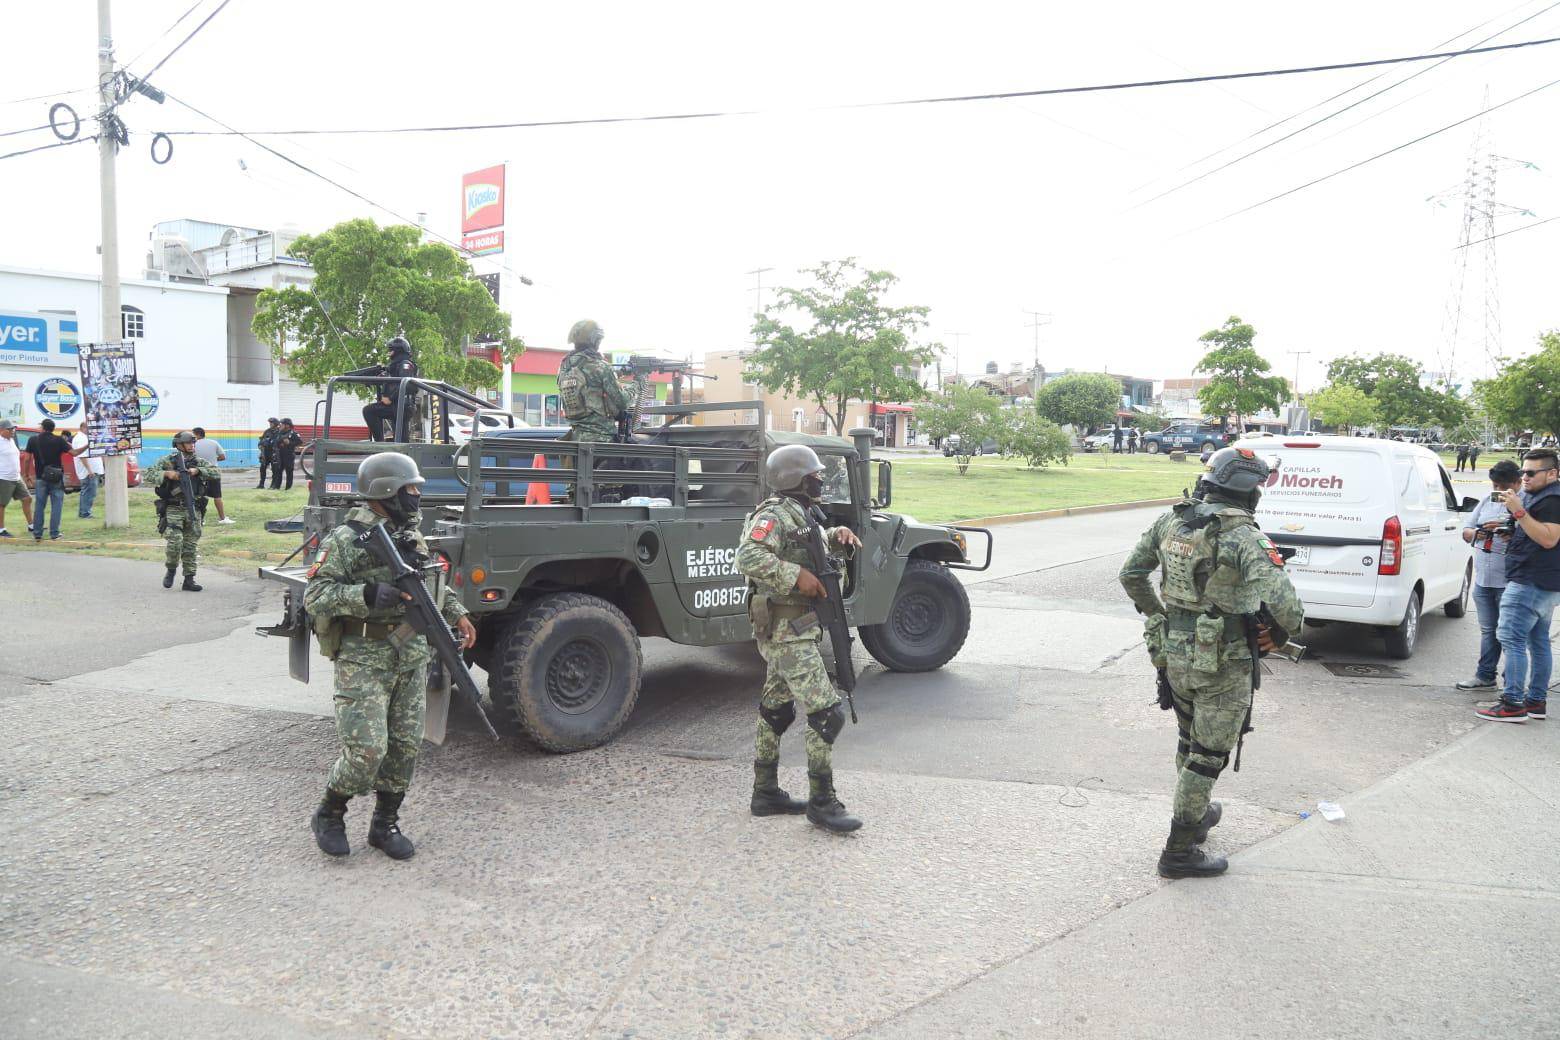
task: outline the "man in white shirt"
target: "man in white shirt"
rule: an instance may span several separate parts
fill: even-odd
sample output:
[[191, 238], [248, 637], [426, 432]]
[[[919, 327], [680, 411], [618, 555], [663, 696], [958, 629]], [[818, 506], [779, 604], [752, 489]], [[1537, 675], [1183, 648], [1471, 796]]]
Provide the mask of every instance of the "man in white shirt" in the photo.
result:
[[71, 443], [71, 453], [80, 486], [80, 492], [78, 504], [78, 518], [91, 519], [94, 501], [103, 481], [104, 465], [101, 457], [87, 455], [89, 444], [85, 425], [76, 432]]
[[200, 468], [206, 482], [206, 494], [213, 502], [217, 510], [220, 524], [232, 524], [236, 522], [226, 516], [223, 502], [218, 463], [226, 459], [225, 451], [217, 441], [208, 437], [204, 429], [198, 426], [192, 428], [196, 437], [195, 454], [200, 460]]
[[28, 528], [32, 525], [31, 497], [22, 478], [20, 463], [20, 451], [15, 441], [15, 425], [10, 419], [0, 419], [0, 538], [14, 538], [5, 528], [5, 510], [12, 501], [21, 501]]

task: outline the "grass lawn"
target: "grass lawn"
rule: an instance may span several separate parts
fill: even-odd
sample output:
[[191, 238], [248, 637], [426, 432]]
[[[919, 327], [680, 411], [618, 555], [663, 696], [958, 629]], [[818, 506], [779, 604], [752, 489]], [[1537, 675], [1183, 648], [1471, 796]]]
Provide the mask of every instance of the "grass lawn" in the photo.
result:
[[1068, 466], [1054, 465], [1042, 470], [1029, 470], [1021, 460], [984, 456], [972, 460], [967, 474], [960, 476], [952, 459], [939, 456], [893, 459], [893, 501], [889, 509], [929, 522], [946, 522], [996, 515], [1093, 505], [1170, 498], [1193, 486], [1202, 469], [1195, 456], [1179, 463], [1170, 461], [1167, 455], [1074, 454]]
[[[224, 505], [234, 525], [218, 525], [215, 505], [208, 505], [207, 519], [200, 544], [202, 565], [249, 572], [255, 565], [255, 559], [269, 553], [293, 551], [302, 539], [298, 534], [277, 535], [264, 531], [266, 521], [290, 517], [304, 509], [308, 495], [301, 482], [288, 491], [257, 490], [245, 484], [255, 476], [235, 473], [224, 478]], [[129, 528], [109, 529], [103, 525], [104, 501], [102, 493], [94, 504], [95, 519], [85, 520], [77, 518], [78, 498], [74, 495], [66, 496], [60, 527], [62, 541], [85, 542], [88, 546], [64, 546], [47, 538], [36, 544], [26, 530], [19, 503], [7, 507], [6, 523], [15, 538], [3, 540], [4, 546], [22, 551], [51, 551], [108, 555], [136, 559], [163, 560], [164, 539], [156, 533], [155, 497], [147, 487], [130, 490]], [[249, 558], [220, 555], [223, 550], [255, 554]]]

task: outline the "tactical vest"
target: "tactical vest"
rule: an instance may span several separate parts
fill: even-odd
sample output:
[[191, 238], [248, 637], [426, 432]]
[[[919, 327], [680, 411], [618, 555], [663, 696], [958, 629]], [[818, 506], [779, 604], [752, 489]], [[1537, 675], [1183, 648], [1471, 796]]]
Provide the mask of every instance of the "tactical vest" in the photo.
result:
[[588, 381], [582, 364], [574, 362], [576, 357], [583, 352], [577, 351], [566, 358], [560, 367], [558, 382], [561, 402], [566, 419], [573, 423], [586, 418], [592, 414], [586, 402], [586, 390]]
[[[1157, 551], [1163, 568], [1162, 598], [1168, 606], [1192, 613], [1204, 613], [1217, 605], [1206, 594], [1218, 567], [1218, 539], [1221, 532], [1256, 524], [1250, 514], [1236, 507], [1212, 503], [1193, 503], [1174, 506], [1177, 520], [1168, 527]], [[1225, 583], [1238, 584], [1238, 575], [1217, 575]]]

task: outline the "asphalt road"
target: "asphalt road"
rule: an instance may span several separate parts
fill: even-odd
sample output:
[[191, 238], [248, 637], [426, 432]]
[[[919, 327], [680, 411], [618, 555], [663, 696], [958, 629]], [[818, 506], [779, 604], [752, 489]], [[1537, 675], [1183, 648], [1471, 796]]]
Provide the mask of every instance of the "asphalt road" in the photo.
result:
[[[1138, 622], [1113, 579], [1122, 555], [1153, 513], [1138, 510], [998, 528], [997, 565], [968, 579], [976, 624], [960, 657], [937, 674], [893, 675], [860, 657], [859, 726], [848, 727], [836, 747], [836, 786], [867, 827], [843, 840], [788, 818], [755, 820], [745, 812], [760, 662], [749, 647], [695, 650], [647, 642], [645, 686], [628, 728], [610, 747], [558, 758], [510, 738], [495, 747], [458, 711], [443, 747], [426, 745], [403, 821], [420, 852], [400, 865], [365, 847], [366, 807], [347, 816], [355, 854], [340, 863], [320, 856], [306, 827], [335, 744], [324, 667], [311, 687], [287, 679], [284, 646], [252, 634], [276, 613], [275, 595], [254, 581], [214, 573], [200, 596], [161, 590], [157, 565], [84, 557], [0, 553], [11, 601], [0, 693], [13, 738], [0, 759], [0, 1015], [5, 1036], [812, 1037], [1058, 1034], [1203, 1036], [1197, 1013], [1177, 1027], [1151, 1001], [1114, 1000], [1113, 962], [1135, 963], [1157, 906], [1193, 890], [1214, 914], [1171, 916], [1178, 941], [1220, 950], [1226, 913], [1284, 922], [1285, 912], [1236, 900], [1241, 872], [1314, 840], [1315, 822], [1295, 826], [1318, 799], [1423, 806], [1447, 789], [1429, 765], [1476, 753], [1472, 698], [1450, 688], [1472, 663], [1475, 624], [1427, 615], [1417, 656], [1378, 678], [1333, 675], [1327, 664], [1384, 665], [1378, 639], [1353, 629], [1308, 630], [1315, 660], [1277, 664], [1264, 681], [1241, 772], [1219, 782], [1227, 817], [1209, 845], [1239, 857], [1229, 879], [1169, 887], [1152, 873], [1168, 820], [1175, 724], [1156, 708]], [[1299, 966], [1270, 950], [1268, 967], [1391, 1009], [1406, 991], [1391, 978], [1335, 979], [1321, 951], [1343, 926], [1292, 923]], [[1439, 995], [1440, 1035], [1473, 1035], [1484, 1005], [1464, 991]], [[1291, 1000], [1290, 1024], [1331, 1036], [1328, 1001]], [[1024, 993], [1106, 1001], [1087, 1016], [1034, 1011]], [[782, 780], [804, 789], [799, 730], [786, 737]], [[1501, 1024], [1504, 1035], [1554, 1035], [1552, 1014]], [[1382, 955], [1396, 942], [1356, 922], [1351, 942]], [[1523, 915], [1507, 908], [1502, 942], [1522, 950]], [[1416, 972], [1433, 937], [1401, 951], [1401, 971]], [[1535, 731], [1519, 746], [1554, 760], [1554, 741]], [[1555, 898], [1525, 916], [1552, 934]], [[1382, 869], [1393, 857], [1378, 850], [1356, 872]], [[1077, 973], [1105, 982], [1096, 998]]]

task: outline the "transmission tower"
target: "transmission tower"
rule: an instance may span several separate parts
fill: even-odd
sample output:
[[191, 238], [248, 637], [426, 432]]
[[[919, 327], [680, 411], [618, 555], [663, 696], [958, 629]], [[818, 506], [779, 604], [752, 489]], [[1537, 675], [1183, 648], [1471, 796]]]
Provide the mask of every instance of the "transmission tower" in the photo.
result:
[[1532, 163], [1495, 154], [1485, 119], [1476, 123], [1464, 178], [1461, 183], [1427, 200], [1439, 206], [1460, 205], [1461, 215], [1458, 246], [1454, 252], [1441, 339], [1437, 349], [1437, 364], [1442, 379], [1449, 385], [1456, 384], [1459, 365], [1472, 365], [1478, 375], [1493, 375], [1502, 351], [1501, 311], [1496, 248], [1497, 220], [1514, 215], [1533, 217], [1533, 211], [1501, 202], [1497, 197], [1497, 182], [1500, 172], [1516, 169], [1538, 169]]

